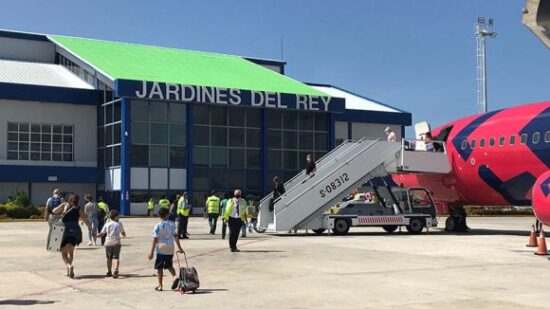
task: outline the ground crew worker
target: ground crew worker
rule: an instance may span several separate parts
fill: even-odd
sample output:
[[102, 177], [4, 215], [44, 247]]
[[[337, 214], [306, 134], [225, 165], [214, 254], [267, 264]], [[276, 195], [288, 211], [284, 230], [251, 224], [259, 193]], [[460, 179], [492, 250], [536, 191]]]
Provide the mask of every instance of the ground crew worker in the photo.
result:
[[153, 217], [154, 210], [155, 206], [154, 203], [153, 198], [149, 198], [151, 199], [147, 202], [147, 210], [148, 216]]
[[212, 191], [210, 196], [206, 199], [205, 205], [207, 210], [208, 220], [210, 228], [210, 234], [214, 235], [215, 233], [217, 222], [219, 216], [220, 204], [220, 198], [216, 195], [215, 191]]
[[180, 239], [188, 239], [187, 228], [191, 205], [189, 203], [188, 196], [185, 191], [182, 196], [179, 200], [177, 209], [178, 219], [178, 230], [177, 232]]
[[229, 245], [231, 252], [238, 252], [241, 251], [237, 249], [237, 244], [240, 230], [243, 224], [246, 220], [246, 212], [245, 210], [246, 206], [246, 202], [241, 196], [241, 190], [237, 189], [234, 192], [234, 198], [230, 199], [227, 204], [223, 217], [224, 219], [228, 221], [230, 233], [229, 240]]
[[[104, 202], [103, 198], [99, 196], [97, 205], [98, 209], [98, 230], [101, 231], [105, 222], [107, 216], [110, 212], [108, 204]], [[102, 236], [101, 239], [101, 244], [104, 245], [106, 237], [107, 236]]]
[[225, 211], [230, 195], [226, 193], [223, 200], [221, 200], [220, 205], [220, 213], [222, 217], [222, 230], [221, 235], [222, 233], [222, 239], [225, 239], [227, 227], [227, 221], [223, 218], [224, 216]]
[[159, 201], [159, 206], [160, 208], [164, 208], [168, 210], [169, 210], [170, 206], [170, 201], [165, 197], [167, 196], [162, 196], [162, 197]]

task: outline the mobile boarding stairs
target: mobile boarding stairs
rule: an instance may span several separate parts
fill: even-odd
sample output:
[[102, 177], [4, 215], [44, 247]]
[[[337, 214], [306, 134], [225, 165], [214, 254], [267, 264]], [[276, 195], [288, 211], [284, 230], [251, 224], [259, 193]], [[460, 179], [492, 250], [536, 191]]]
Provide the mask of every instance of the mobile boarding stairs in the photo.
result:
[[273, 192], [261, 199], [258, 220], [259, 229], [271, 232], [324, 228], [323, 213], [328, 209], [340, 201], [352, 191], [360, 187], [369, 180], [375, 177], [384, 177], [391, 173], [432, 173], [445, 174], [451, 172], [451, 167], [446, 152], [444, 143], [435, 141], [438, 151], [431, 152], [423, 150], [419, 151], [413, 149], [424, 149], [422, 141], [401, 140], [402, 142], [389, 142], [378, 139], [363, 138], [356, 141], [345, 141], [316, 162], [317, 169], [314, 176], [306, 179], [305, 171], [301, 172], [284, 184], [286, 192], [274, 202], [273, 212], [269, 210]]

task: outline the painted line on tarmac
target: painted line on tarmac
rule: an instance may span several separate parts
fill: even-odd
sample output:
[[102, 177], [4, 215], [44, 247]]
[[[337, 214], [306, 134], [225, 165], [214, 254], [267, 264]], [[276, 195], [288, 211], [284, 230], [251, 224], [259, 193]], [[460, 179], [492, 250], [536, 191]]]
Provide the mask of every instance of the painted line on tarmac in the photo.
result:
[[[62, 282], [60, 287], [54, 288], [33, 292], [18, 295], [12, 298], [0, 299], [0, 302], [3, 302], [11, 300], [16, 300], [32, 296], [41, 296], [71, 288], [76, 289], [80, 286], [91, 283], [107, 279], [106, 277], [102, 277], [82, 281], [78, 283], [74, 284], [63, 284]], [[220, 248], [213, 250], [204, 252], [193, 255], [188, 257], [188, 259], [191, 259], [212, 254], [223, 251], [228, 250], [228, 248]], [[250, 241], [239, 246], [241, 247], [246, 246], [258, 243], [269, 239], [271, 238], [264, 238], [256, 240]], [[143, 271], [149, 269], [149, 266], [140, 268], [129, 270], [125, 273], [130, 273]], [[123, 277], [124, 273], [118, 274]]]

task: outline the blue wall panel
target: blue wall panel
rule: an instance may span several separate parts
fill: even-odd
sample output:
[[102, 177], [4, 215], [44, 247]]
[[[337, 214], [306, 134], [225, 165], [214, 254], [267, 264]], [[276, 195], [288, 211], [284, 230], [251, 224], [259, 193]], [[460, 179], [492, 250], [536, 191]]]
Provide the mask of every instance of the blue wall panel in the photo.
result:
[[82, 89], [69, 88], [45, 86], [31, 85], [8, 83], [0, 83], [0, 99], [22, 100], [33, 101], [76, 104], [95, 105], [102, 103], [103, 97], [102, 92], [98, 90]]
[[101, 170], [95, 167], [77, 167], [55, 166], [35, 166], [13, 165], [0, 165], [0, 182], [51, 182], [47, 179], [52, 176], [58, 177], [56, 181], [50, 181], [53, 183], [57, 182], [62, 183], [98, 183], [101, 179]]

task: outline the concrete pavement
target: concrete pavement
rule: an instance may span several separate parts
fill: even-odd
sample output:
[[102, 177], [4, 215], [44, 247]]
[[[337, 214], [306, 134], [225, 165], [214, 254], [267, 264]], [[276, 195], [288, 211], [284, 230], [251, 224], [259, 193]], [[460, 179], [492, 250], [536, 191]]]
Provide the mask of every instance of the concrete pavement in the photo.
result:
[[[173, 291], [156, 292], [153, 264], [146, 256], [150, 247], [152, 227], [159, 219], [121, 219], [129, 236], [124, 240], [121, 256], [121, 275], [119, 279], [105, 278], [104, 251], [103, 247], [88, 247], [86, 241], [78, 248], [74, 262], [76, 279], [64, 278], [64, 268], [60, 256], [45, 250], [46, 222], [0, 222], [0, 304], [7, 308], [23, 305], [38, 305], [42, 308], [110, 307], [115, 308], [174, 308], [178, 307], [195, 308], [381, 308], [389, 307], [412, 308], [438, 307], [447, 308], [550, 308], [550, 296], [547, 285], [550, 281], [550, 262], [544, 257], [533, 256], [533, 249], [525, 247], [532, 218], [469, 218], [473, 231], [467, 234], [448, 234], [437, 229], [425, 234], [412, 236], [405, 233], [388, 235], [379, 228], [358, 228], [346, 237], [280, 234], [274, 235], [251, 233], [248, 238], [239, 240], [240, 253], [229, 253], [227, 242], [218, 235], [208, 235], [208, 221], [192, 217], [190, 224], [191, 239], [182, 241], [193, 266], [197, 267], [201, 281], [200, 293], [182, 295]], [[165, 288], [172, 282], [169, 277], [165, 282]]]

